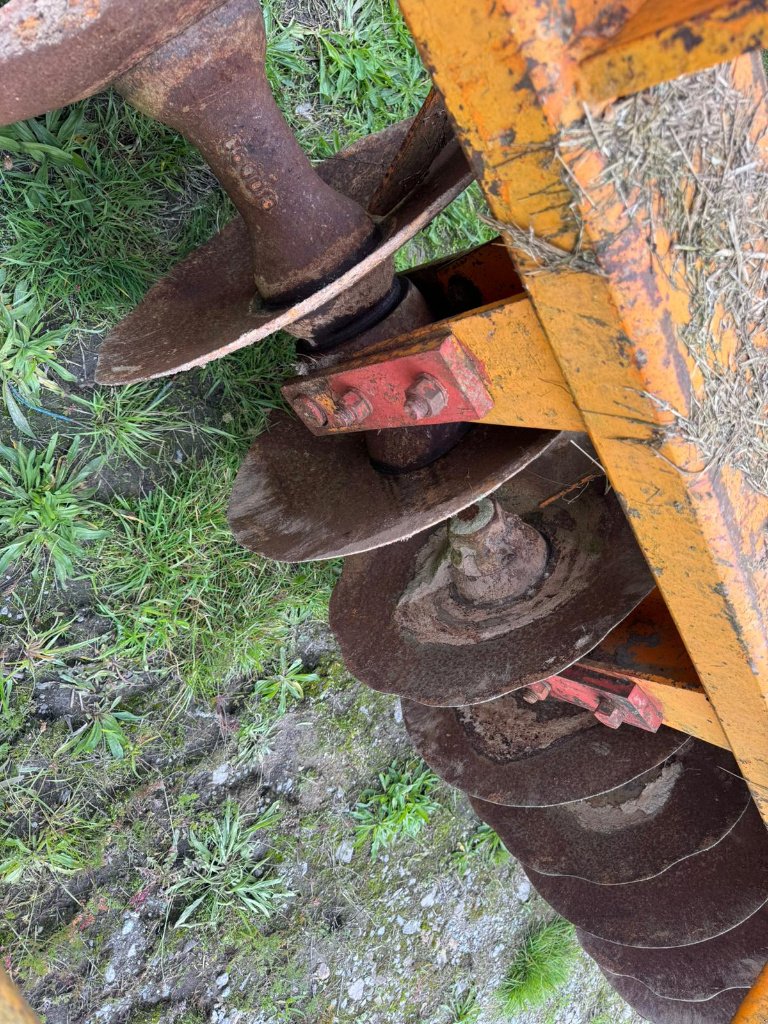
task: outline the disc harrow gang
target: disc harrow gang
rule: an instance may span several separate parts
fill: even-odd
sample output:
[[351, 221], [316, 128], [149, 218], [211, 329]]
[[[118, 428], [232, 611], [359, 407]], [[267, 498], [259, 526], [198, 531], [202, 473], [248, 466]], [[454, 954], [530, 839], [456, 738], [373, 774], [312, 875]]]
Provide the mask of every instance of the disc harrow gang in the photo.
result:
[[[263, 556], [286, 561], [346, 557], [331, 604], [331, 621], [348, 667], [365, 685], [401, 696], [404, 721], [415, 748], [436, 773], [468, 795], [477, 814], [496, 830], [545, 900], [577, 926], [580, 943], [627, 1002], [656, 1024], [728, 1024], [768, 958], [768, 843], [763, 822], [731, 753], [665, 727], [650, 697], [634, 717], [636, 690], [600, 684], [601, 657], [619, 657], [632, 631], [646, 628], [642, 610], [662, 604], [666, 633], [679, 640], [618, 498], [585, 434], [473, 423], [483, 415], [449, 417], [447, 384], [424, 372], [382, 385], [389, 405], [374, 414], [369, 397], [353, 386], [308, 390], [305, 382], [340, 364], [357, 373], [399, 336], [524, 294], [507, 257], [488, 260], [487, 247], [399, 275], [392, 261], [397, 250], [459, 194], [473, 178], [440, 94], [433, 89], [417, 117], [378, 133], [312, 167], [279, 112], [265, 76], [265, 27], [257, 0], [99, 0], [13, 0], [0, 10], [0, 123], [35, 115], [112, 85], [135, 107], [180, 132], [198, 148], [235, 204], [237, 217], [157, 283], [102, 344], [97, 372], [101, 384], [126, 384], [191, 369], [286, 329], [294, 335], [308, 372], [284, 390], [300, 417], [276, 412], [239, 469], [228, 514], [238, 541]], [[455, 369], [483, 410], [494, 381], [460, 346], [450, 349]], [[680, 643], [679, 674], [695, 678], [693, 666]]]

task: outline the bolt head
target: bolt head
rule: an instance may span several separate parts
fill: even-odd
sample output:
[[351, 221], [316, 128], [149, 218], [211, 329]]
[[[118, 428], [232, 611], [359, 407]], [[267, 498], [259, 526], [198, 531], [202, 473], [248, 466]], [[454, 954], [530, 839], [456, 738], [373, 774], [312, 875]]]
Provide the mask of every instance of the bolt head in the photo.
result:
[[372, 413], [372, 408], [369, 402], [357, 389], [349, 388], [337, 401], [333, 417], [334, 423], [339, 426], [350, 427], [364, 421]]
[[405, 394], [404, 410], [411, 419], [418, 420], [436, 416], [445, 408], [448, 402], [448, 395], [440, 382], [430, 374], [421, 374], [409, 387]]
[[299, 395], [293, 401], [293, 408], [297, 413], [308, 425], [320, 428], [326, 426], [328, 422], [328, 417], [324, 408], [314, 399], [308, 395]]

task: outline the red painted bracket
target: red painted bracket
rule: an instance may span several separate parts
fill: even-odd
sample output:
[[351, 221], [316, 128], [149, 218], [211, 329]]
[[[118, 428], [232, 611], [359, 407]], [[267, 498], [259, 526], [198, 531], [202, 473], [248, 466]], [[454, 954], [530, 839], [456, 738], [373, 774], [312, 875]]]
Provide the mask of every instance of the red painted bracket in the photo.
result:
[[579, 706], [593, 713], [596, 719], [610, 728], [616, 729], [624, 723], [650, 732], [657, 732], [663, 721], [663, 712], [659, 703], [643, 691], [637, 684], [608, 678], [576, 664], [567, 670], [568, 676], [557, 675], [526, 687], [522, 695], [525, 700], [532, 703], [550, 698]]
[[316, 435], [363, 430], [481, 420], [493, 407], [493, 400], [488, 390], [483, 366], [466, 347], [451, 334], [441, 333], [420, 338], [405, 351], [399, 345], [397, 354], [379, 353], [373, 359], [334, 366], [325, 371], [294, 380], [283, 387], [282, 393], [309, 429]]

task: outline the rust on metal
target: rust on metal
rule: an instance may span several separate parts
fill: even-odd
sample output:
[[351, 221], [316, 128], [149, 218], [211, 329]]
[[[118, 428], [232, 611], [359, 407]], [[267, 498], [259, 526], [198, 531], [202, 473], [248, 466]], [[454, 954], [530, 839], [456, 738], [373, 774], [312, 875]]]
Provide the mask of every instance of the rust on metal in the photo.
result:
[[[336, 433], [351, 429], [377, 429], [406, 426], [416, 421], [427, 424], [480, 420], [490, 411], [493, 403], [486, 386], [483, 369], [461, 343], [451, 336], [443, 337], [440, 329], [425, 328], [419, 333], [428, 337], [420, 351], [388, 358], [379, 349], [374, 357], [364, 357], [357, 364], [346, 362], [298, 378], [283, 387], [283, 394], [310, 430], [317, 434]], [[353, 388], [366, 397], [371, 410], [365, 423], [344, 423], [334, 413], [341, 394]], [[326, 410], [325, 423], [320, 423], [302, 414], [306, 397]]]
[[100, 0], [12, 0], [0, 9], [0, 126], [44, 113], [96, 93], [155, 49], [184, 30], [221, 4], [221, 0]]
[[404, 139], [402, 145], [381, 177], [380, 183], [366, 206], [371, 216], [380, 217], [388, 213], [422, 182], [435, 158], [452, 137], [452, 130], [444, 103], [436, 89], [432, 88]]
[[[331, 622], [349, 669], [367, 685], [432, 705], [463, 705], [489, 700], [559, 673], [584, 656], [649, 593], [654, 585], [615, 496], [593, 482], [574, 499], [540, 507], [540, 503], [570, 480], [581, 477], [592, 461], [566, 439], [519, 474], [495, 495], [505, 512], [518, 515], [546, 539], [549, 555], [544, 576], [520, 598], [486, 606], [463, 599], [452, 584], [448, 552], [448, 524], [398, 544], [348, 559], [331, 601]], [[372, 578], [382, 582], [373, 589]]]
[[[102, 384], [131, 383], [198, 367], [263, 339], [279, 330], [291, 330], [295, 323], [314, 314], [347, 291], [390, 257], [466, 188], [472, 178], [460, 149], [450, 146], [443, 151], [416, 195], [403, 202], [380, 226], [380, 242], [372, 253], [307, 299], [276, 310], [265, 308], [254, 291], [249, 255], [249, 241], [244, 222], [238, 217], [213, 239], [184, 260], [150, 290], [140, 304], [106, 338], [100, 349], [96, 378]], [[357, 145], [354, 158], [366, 163], [381, 143], [373, 136], [368, 148]], [[333, 167], [354, 182], [355, 168], [351, 157]], [[383, 143], [396, 143], [400, 130], [391, 133]], [[362, 182], [371, 183], [367, 175]]]
[[[509, 852], [527, 867], [546, 875], [570, 876], [609, 886], [653, 877], [679, 861], [717, 844], [739, 819], [752, 798], [730, 754], [691, 739], [670, 759], [627, 783], [600, 795], [553, 807], [509, 807], [473, 798], [473, 808], [500, 836]], [[595, 765], [595, 780], [600, 778], [599, 766]]]
[[666, 948], [702, 942], [727, 932], [746, 921], [768, 901], [768, 837], [757, 807], [751, 801], [733, 827], [715, 845], [692, 854], [651, 878], [617, 885], [601, 885], [578, 878], [545, 875], [528, 868], [526, 872], [537, 891], [556, 910], [583, 930], [606, 940], [636, 947]]
[[[663, 997], [697, 1000], [706, 999], [726, 989], [750, 987], [768, 959], [768, 903], [740, 925], [708, 941], [670, 949], [643, 949], [604, 941], [585, 933], [579, 933], [579, 940], [586, 952], [611, 974], [641, 980], [656, 994]], [[751, 1024], [758, 1024], [761, 1018], [756, 1018]]]
[[[134, 107], [180, 132], [197, 147], [236, 206], [248, 229], [256, 289], [264, 301], [278, 307], [306, 299], [370, 253], [376, 241], [374, 225], [359, 203], [328, 185], [315, 171], [276, 104], [265, 71], [266, 35], [260, 7], [256, 0], [228, 0], [184, 32], [165, 43], [115, 82], [116, 88]], [[391, 287], [392, 267], [377, 276], [372, 292], [355, 299], [373, 306]]]
[[431, 707], [406, 699], [402, 702], [404, 720], [412, 743], [431, 768], [447, 782], [480, 799], [509, 806], [530, 807], [553, 806], [596, 796], [632, 781], [667, 760], [691, 742], [687, 736], [663, 727], [654, 735], [635, 730], [624, 733], [606, 730], [590, 715], [572, 705], [557, 702], [528, 705], [518, 693], [497, 700], [461, 708]]
[[285, 561], [299, 561], [351, 555], [400, 540], [441, 521], [499, 487], [549, 447], [557, 436], [549, 432], [479, 427], [473, 428], [458, 445], [433, 464], [419, 470], [391, 476], [377, 471], [371, 463], [364, 434], [352, 433], [329, 437], [313, 437], [301, 421], [284, 414], [273, 414], [266, 432], [256, 439], [238, 473], [229, 507], [229, 521], [236, 538], [247, 547], [267, 557]]

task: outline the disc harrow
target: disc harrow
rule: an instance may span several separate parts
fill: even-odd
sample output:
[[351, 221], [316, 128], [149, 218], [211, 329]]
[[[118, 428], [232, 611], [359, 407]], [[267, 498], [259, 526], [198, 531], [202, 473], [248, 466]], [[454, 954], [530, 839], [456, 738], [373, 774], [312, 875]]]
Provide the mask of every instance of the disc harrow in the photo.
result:
[[[434, 88], [416, 118], [379, 132], [313, 167], [282, 118], [266, 80], [264, 23], [257, 0], [13, 0], [0, 10], [0, 123], [30, 117], [113, 85], [131, 105], [178, 131], [197, 147], [238, 209], [235, 219], [159, 281], [102, 343], [96, 380], [116, 386], [184, 371], [288, 329], [308, 371], [283, 389], [296, 414], [275, 413], [240, 468], [231, 498], [229, 518], [237, 540], [260, 555], [286, 561], [346, 558], [331, 604], [331, 622], [349, 669], [367, 686], [399, 696], [412, 743], [435, 772], [468, 795], [477, 814], [497, 831], [543, 898], [577, 926], [580, 943], [627, 1002], [656, 1024], [728, 1024], [768, 959], [768, 845], [763, 817], [739, 768], [755, 766], [739, 752], [738, 763], [714, 711], [695, 736], [660, 723], [668, 717], [654, 695], [674, 678], [679, 701], [702, 693], [694, 666], [667, 611], [664, 567], [641, 550], [630, 525], [646, 514], [609, 486], [601, 461], [614, 442], [583, 401], [576, 376], [558, 382], [535, 422], [516, 426], [496, 415], [506, 372], [490, 373], [470, 341], [484, 335], [484, 358], [495, 354], [491, 318], [505, 323], [542, 378], [559, 372], [541, 329], [557, 322], [557, 294], [545, 292], [542, 251], [518, 236], [515, 265], [500, 242], [398, 275], [393, 254], [461, 193], [478, 171], [489, 196], [497, 198], [481, 150], [516, 142], [455, 100], [449, 29], [434, 46], [433, 64], [449, 102]], [[590, 280], [580, 293], [596, 335], [611, 330], [619, 361], [629, 341], [608, 319], [583, 256], [566, 269]], [[536, 78], [547, 59], [538, 51], [522, 84], [555, 120], [550, 77]], [[546, 163], [536, 165], [546, 203], [557, 194]], [[579, 68], [594, 87], [600, 54], [586, 53]], [[418, 31], [429, 0], [404, 3]], [[613, 288], [622, 263], [606, 256], [604, 274]], [[501, 46], [483, 55], [490, 72], [505, 62]], [[494, 3], [477, 22], [495, 28], [501, 14]], [[567, 248], [562, 223], [547, 236]], [[545, 138], [544, 119], [531, 125], [532, 137]], [[630, 22], [624, 46], [642, 37]], [[551, 209], [539, 200], [530, 223]], [[492, 166], [504, 176], [513, 157]], [[449, 3], [459, 25], [464, 11]]]

